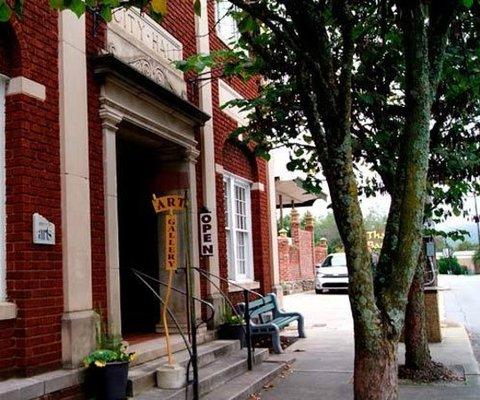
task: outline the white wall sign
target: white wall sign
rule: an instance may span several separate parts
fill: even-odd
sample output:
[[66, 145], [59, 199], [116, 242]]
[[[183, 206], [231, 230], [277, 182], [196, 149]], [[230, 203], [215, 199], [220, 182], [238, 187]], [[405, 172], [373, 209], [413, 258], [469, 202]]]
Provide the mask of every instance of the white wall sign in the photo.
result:
[[214, 250], [212, 235], [212, 212], [205, 212], [200, 214], [200, 236], [201, 256], [205, 256], [208, 257], [213, 256]]
[[51, 245], [55, 245], [55, 225], [49, 221], [41, 215], [37, 213], [33, 213], [33, 243], [38, 244]]

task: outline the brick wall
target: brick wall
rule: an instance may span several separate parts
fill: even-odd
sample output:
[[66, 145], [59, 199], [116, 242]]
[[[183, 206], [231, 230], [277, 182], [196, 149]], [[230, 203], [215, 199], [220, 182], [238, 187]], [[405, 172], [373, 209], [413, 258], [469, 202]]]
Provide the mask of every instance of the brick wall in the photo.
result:
[[[19, 308], [17, 320], [0, 321], [0, 376], [4, 377], [15, 373], [26, 375], [59, 367], [61, 363], [61, 317], [63, 312], [61, 203], [58, 80], [58, 20], [56, 12], [50, 10], [47, 0], [25, 2], [25, 14], [23, 20], [0, 25], [0, 72], [12, 77], [23, 75], [45, 86], [47, 98], [44, 102], [22, 95], [11, 96], [7, 99], [6, 137], [7, 167], [7, 281], [9, 301], [15, 302]], [[215, 151], [215, 161], [230, 171], [265, 186], [265, 191], [252, 190], [252, 207], [255, 277], [261, 284], [261, 290], [265, 292], [271, 289], [269, 234], [269, 217], [266, 163], [253, 157], [251, 150], [227, 141], [227, 137], [237, 124], [219, 108], [218, 81], [213, 80]], [[100, 84], [95, 78], [90, 60], [87, 64], [91, 227], [93, 300], [95, 309], [101, 309], [107, 316], [106, 281], [103, 147], [101, 120], [99, 114]], [[180, 0], [173, 0], [169, 3], [170, 11], [161, 24], [184, 45], [184, 57], [196, 53], [194, 15], [191, 3]], [[40, 246], [31, 244], [31, 220], [33, 212], [39, 212], [55, 224], [57, 245], [53, 246]], [[105, 25], [101, 22], [94, 31], [92, 15], [86, 15], [87, 53], [89, 57], [99, 53], [105, 46]], [[222, 175], [216, 174], [218, 205], [219, 246], [223, 276], [227, 274], [225, 242]], [[254, 96], [258, 86], [257, 78], [245, 83], [236, 78], [227, 82], [246, 98]], [[198, 205], [202, 207], [202, 167], [200, 162], [197, 166]], [[212, 50], [225, 47], [216, 36], [215, 29], [211, 29], [210, 39]], [[197, 88], [190, 82], [187, 86], [188, 99], [197, 105]], [[214, 1], [209, 1], [210, 26], [214, 25]], [[196, 132], [199, 143], [202, 137]]]
[[292, 238], [282, 237], [278, 238], [279, 263], [280, 275], [281, 282], [288, 282], [306, 280], [313, 280], [315, 271], [313, 260], [313, 240], [311, 232], [299, 229], [295, 234], [295, 237], [292, 230]]
[[[100, 84], [95, 78], [90, 60], [87, 64], [87, 87], [88, 103], [89, 155], [90, 200], [91, 216], [92, 282], [92, 289], [93, 305], [96, 311], [101, 311], [103, 316], [107, 316], [107, 284], [105, 244], [105, 222], [103, 144], [102, 122], [99, 114], [100, 104]], [[86, 14], [86, 46], [87, 56], [89, 60], [96, 55], [105, 47], [106, 35], [106, 25], [100, 22], [95, 29], [92, 14]]]
[[6, 320], [4, 321], [0, 321], [0, 377], [5, 378], [12, 376], [15, 372], [15, 367], [16, 351], [14, 330], [15, 328], [15, 320]]
[[[0, 37], [4, 40], [0, 45], [0, 69], [11, 77], [22, 75], [46, 86], [46, 102], [22, 95], [8, 96], [6, 107], [7, 247], [7, 288], [8, 300], [17, 303], [18, 311], [16, 320], [1, 322], [1, 343], [9, 345], [8, 349], [1, 346], [0, 359], [0, 374], [4, 376], [16, 372], [27, 375], [59, 366], [61, 358], [61, 338], [60, 331], [63, 308], [61, 238], [61, 209], [58, 110], [58, 31], [56, 13], [50, 11], [47, 0], [35, 2], [26, 2], [24, 16], [21, 22], [14, 20], [1, 27]], [[32, 214], [38, 211], [56, 225], [56, 246], [32, 245]]]
[[[251, 149], [227, 139], [231, 132], [237, 128], [237, 123], [220, 108], [218, 78], [213, 78], [212, 83], [213, 115], [215, 146], [215, 162], [221, 165], [227, 171], [254, 182], [259, 182], [263, 184], [265, 190], [252, 190], [251, 194], [254, 265], [255, 280], [260, 282], [260, 291], [265, 293], [271, 291], [272, 285], [270, 258], [270, 245], [269, 241], [270, 235], [270, 221], [267, 186], [267, 165], [265, 161], [254, 157]], [[225, 232], [223, 180], [222, 174], [217, 174], [217, 210], [219, 245], [220, 265], [221, 275], [227, 279], [228, 273]], [[259, 79], [255, 78], [243, 83], [240, 79], [235, 78], [224, 81], [245, 98], [254, 98], [258, 92]], [[208, 12], [210, 31], [210, 47], [212, 51], [226, 48], [226, 46], [217, 36], [215, 28], [215, 1], [208, 1]], [[242, 293], [232, 293], [231, 297], [235, 302], [242, 301]]]

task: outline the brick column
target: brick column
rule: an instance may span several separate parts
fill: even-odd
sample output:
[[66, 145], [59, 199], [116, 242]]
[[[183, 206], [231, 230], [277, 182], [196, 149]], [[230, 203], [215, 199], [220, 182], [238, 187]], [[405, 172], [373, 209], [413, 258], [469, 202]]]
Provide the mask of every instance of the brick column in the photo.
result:
[[298, 211], [294, 208], [292, 208], [290, 213], [291, 219], [291, 235], [292, 241], [294, 246], [299, 247], [300, 239], [300, 235], [299, 231], [300, 227], [299, 215]]
[[311, 257], [311, 261], [312, 265], [313, 275], [315, 275], [315, 258], [314, 237], [314, 219], [310, 211], [307, 211], [306, 216], [306, 229], [310, 234], [311, 242], [310, 240]]
[[321, 263], [325, 259], [328, 254], [328, 242], [326, 238], [321, 238], [318, 246], [315, 246], [315, 255], [314, 253], [315, 260], [315, 264], [317, 264]]

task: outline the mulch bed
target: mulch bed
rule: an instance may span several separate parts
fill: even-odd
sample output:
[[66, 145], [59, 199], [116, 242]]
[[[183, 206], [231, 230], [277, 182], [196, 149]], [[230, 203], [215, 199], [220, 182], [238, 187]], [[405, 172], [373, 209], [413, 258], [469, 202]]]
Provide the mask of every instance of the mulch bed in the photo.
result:
[[407, 368], [403, 365], [399, 366], [399, 378], [409, 380], [420, 383], [447, 382], [454, 382], [465, 381], [465, 376], [459, 371], [454, 370], [448, 368], [442, 364], [437, 362], [431, 362], [427, 368], [420, 370], [416, 370]]
[[[261, 335], [252, 337], [254, 346], [258, 348], [268, 348], [270, 353], [274, 353], [271, 337], [270, 335]], [[295, 342], [300, 338], [291, 336], [281, 336], [280, 338], [282, 349], [284, 350]]]

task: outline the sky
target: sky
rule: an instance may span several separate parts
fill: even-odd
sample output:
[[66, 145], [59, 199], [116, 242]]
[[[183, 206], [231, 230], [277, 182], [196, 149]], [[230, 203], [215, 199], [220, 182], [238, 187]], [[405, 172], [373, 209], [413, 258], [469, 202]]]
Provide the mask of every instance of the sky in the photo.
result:
[[[284, 180], [294, 179], [303, 176], [297, 172], [291, 172], [286, 169], [286, 165], [289, 160], [289, 155], [287, 149], [282, 148], [271, 151], [274, 174]], [[479, 243], [476, 224], [471, 220], [459, 217], [449, 217], [445, 222], [437, 225], [436, 228], [439, 230], [449, 231], [457, 229], [463, 229], [470, 232], [470, 236], [466, 240], [475, 243]], [[390, 204], [390, 197], [387, 195], [367, 198], [363, 197], [360, 198], [363, 215], [367, 215], [372, 210], [380, 214], [387, 215]], [[300, 214], [309, 210], [315, 216], [323, 217], [329, 213], [328, 207], [330, 200], [329, 195], [327, 201], [317, 200], [311, 207], [299, 209]], [[469, 214], [474, 214], [474, 200], [473, 195], [466, 199], [466, 209], [470, 211]], [[324, 192], [328, 195], [329, 192], [326, 183], [324, 187]], [[480, 214], [480, 198], [477, 198], [477, 204]], [[285, 210], [285, 214], [290, 211]]]

